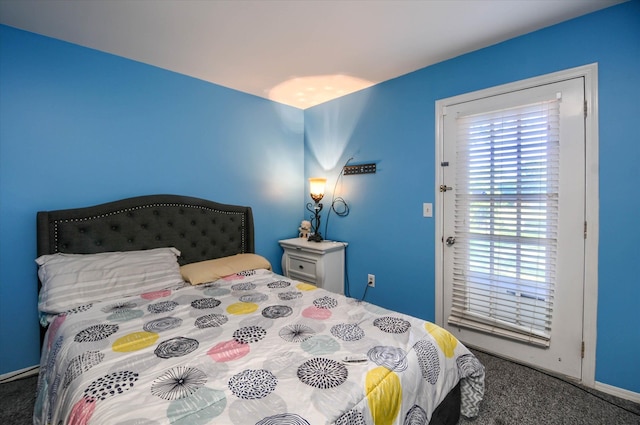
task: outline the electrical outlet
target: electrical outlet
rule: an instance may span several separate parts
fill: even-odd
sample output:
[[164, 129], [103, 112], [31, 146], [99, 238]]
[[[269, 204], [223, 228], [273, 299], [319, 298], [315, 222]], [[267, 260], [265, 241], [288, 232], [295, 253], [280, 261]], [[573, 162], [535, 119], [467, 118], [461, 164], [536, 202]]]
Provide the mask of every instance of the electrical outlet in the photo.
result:
[[368, 274], [368, 278], [367, 283], [369, 287], [375, 287], [375, 275], [371, 274]]

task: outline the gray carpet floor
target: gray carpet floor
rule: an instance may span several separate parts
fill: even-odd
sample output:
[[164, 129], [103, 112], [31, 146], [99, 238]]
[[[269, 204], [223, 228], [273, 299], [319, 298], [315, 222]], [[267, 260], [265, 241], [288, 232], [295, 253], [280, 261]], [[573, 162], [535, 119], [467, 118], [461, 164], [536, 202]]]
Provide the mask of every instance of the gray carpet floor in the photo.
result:
[[[621, 399], [567, 382], [540, 372], [478, 351], [473, 351], [486, 369], [486, 389], [479, 416], [473, 420], [461, 419], [460, 425], [624, 425], [640, 425], [640, 404]], [[11, 382], [0, 384], [0, 425], [26, 425], [32, 423], [31, 418], [34, 401], [37, 376]]]
[[568, 425], [640, 425], [640, 404], [619, 398], [574, 384], [518, 364], [474, 350], [472, 350], [485, 367], [485, 396], [481, 405], [479, 416], [473, 420], [461, 419], [460, 425]]

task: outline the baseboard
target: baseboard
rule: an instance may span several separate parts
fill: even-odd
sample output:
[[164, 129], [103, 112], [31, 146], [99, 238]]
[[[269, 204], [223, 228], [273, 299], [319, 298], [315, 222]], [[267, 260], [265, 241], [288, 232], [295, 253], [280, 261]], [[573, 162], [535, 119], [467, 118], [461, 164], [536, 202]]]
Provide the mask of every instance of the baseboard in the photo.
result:
[[594, 389], [617, 397], [635, 402], [640, 404], [640, 393], [638, 393], [617, 387], [595, 381]]
[[32, 376], [39, 374], [39, 366], [33, 366], [26, 368], [0, 375], [0, 383], [5, 383]]

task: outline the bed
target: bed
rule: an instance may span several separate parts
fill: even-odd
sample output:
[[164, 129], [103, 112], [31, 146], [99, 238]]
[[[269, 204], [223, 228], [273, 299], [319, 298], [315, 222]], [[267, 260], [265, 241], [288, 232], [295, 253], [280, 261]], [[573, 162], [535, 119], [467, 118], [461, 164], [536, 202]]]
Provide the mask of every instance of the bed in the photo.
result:
[[255, 253], [252, 208], [175, 195], [149, 195], [82, 208], [37, 213], [39, 307], [43, 328], [41, 361], [33, 424], [112, 424], [135, 425], [183, 424], [270, 424], [456, 424], [461, 416], [476, 417], [484, 390], [484, 369], [472, 353], [450, 334], [432, 323], [327, 291], [320, 288], [273, 273], [268, 260]]

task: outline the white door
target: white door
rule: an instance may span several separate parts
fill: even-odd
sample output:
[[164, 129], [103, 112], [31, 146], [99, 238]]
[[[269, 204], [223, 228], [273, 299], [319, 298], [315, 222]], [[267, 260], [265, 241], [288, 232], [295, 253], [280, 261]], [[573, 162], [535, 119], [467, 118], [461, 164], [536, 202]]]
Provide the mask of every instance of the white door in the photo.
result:
[[443, 207], [442, 230], [443, 326], [468, 345], [568, 376], [580, 379], [582, 367], [585, 211], [585, 161], [584, 78], [581, 77], [446, 106], [443, 118], [441, 200]]

